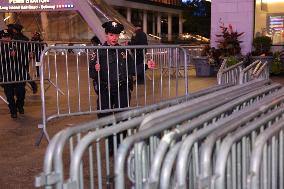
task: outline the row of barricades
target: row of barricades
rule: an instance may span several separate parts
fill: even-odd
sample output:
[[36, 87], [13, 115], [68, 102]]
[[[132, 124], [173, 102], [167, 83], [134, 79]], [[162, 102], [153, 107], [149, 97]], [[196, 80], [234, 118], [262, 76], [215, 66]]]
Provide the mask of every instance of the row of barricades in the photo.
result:
[[[283, 114], [284, 90], [280, 84], [263, 79], [256, 79], [244, 84], [234, 86], [230, 84], [219, 85], [191, 94], [129, 111], [123, 112], [107, 117], [62, 130], [51, 140], [45, 156], [44, 170], [36, 179], [36, 186], [44, 186], [48, 188], [117, 188], [187, 188], [191, 189], [196, 188], [249, 188], [253, 189], [260, 188], [283, 188], [283, 165], [284, 161], [283, 154]], [[113, 144], [109, 145], [109, 140], [113, 140]]]
[[217, 76], [217, 80], [218, 84], [231, 83], [237, 84], [241, 84], [245, 83], [254, 79], [261, 78], [268, 79], [269, 77], [269, 66], [267, 62], [262, 62], [259, 60], [257, 60], [249, 65], [245, 67], [245, 62], [243, 61], [237, 63], [237, 64], [230, 66], [227, 65], [227, 59], [224, 59], [218, 71]]

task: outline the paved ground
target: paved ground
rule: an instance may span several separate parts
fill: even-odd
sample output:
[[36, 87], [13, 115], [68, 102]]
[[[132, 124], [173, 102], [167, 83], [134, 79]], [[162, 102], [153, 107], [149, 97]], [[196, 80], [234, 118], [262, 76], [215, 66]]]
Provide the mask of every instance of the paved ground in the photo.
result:
[[[11, 119], [9, 114], [8, 109], [4, 103], [0, 101], [0, 184], [0, 188], [7, 189], [23, 189], [34, 188], [34, 176], [38, 174], [42, 171], [44, 153], [48, 143], [44, 140], [39, 147], [34, 147], [35, 140], [39, 134], [39, 130], [36, 125], [41, 122], [41, 102], [39, 94], [34, 95], [28, 90], [25, 108], [25, 114], [16, 119]], [[96, 116], [87, 116], [83, 118], [70, 118], [52, 123], [48, 128], [51, 135], [57, 132], [63, 128], [84, 121], [92, 119], [96, 119]], [[215, 84], [217, 80], [213, 77], [209, 78], [198, 78], [191, 76], [189, 88], [191, 92], [206, 88]], [[272, 77], [272, 80], [284, 84], [284, 77]], [[52, 101], [54, 97], [50, 96], [49, 100]]]

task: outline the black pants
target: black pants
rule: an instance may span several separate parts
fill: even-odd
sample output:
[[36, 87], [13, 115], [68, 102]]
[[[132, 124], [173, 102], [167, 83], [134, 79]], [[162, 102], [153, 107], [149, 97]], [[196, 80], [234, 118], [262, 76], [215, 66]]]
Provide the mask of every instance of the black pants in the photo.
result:
[[[11, 115], [17, 113], [17, 109], [22, 109], [24, 105], [25, 96], [26, 90], [25, 92], [25, 87], [26, 83], [15, 83], [13, 84], [7, 84], [3, 85], [5, 95], [6, 95], [8, 103], [9, 103], [8, 107], [9, 107]], [[16, 101], [14, 97], [14, 96], [16, 96]]]
[[[119, 89], [119, 94], [117, 88], [111, 88], [109, 94], [108, 88], [107, 86], [103, 86], [101, 87], [100, 96], [98, 93], [97, 104], [97, 110], [101, 110], [117, 108], [123, 108], [128, 107], [128, 103], [127, 94], [128, 92], [129, 102], [130, 104], [131, 95], [130, 91], [127, 91], [127, 85], [121, 85]], [[112, 114], [112, 112], [108, 113], [98, 113], [98, 118], [104, 117]], [[99, 98], [101, 99], [101, 105], [100, 107]], [[109, 96], [110, 94], [110, 98], [109, 100]]]

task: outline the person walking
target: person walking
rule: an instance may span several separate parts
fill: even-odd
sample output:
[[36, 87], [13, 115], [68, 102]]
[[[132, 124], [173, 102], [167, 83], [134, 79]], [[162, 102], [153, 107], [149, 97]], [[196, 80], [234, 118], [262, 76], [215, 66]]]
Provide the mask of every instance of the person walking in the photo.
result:
[[41, 38], [41, 34], [37, 31], [33, 33], [31, 40], [33, 42], [36, 42], [34, 43], [33, 43], [31, 49], [33, 54], [32, 57], [35, 61], [36, 67], [36, 73], [37, 71], [36, 76], [38, 77], [40, 76], [39, 71], [39, 67], [41, 54], [44, 49], [43, 39]]
[[[144, 80], [145, 70], [149, 69], [146, 63], [144, 68], [144, 57], [146, 54], [147, 50], [145, 49], [136, 49], [136, 51], [134, 50], [131, 52], [134, 54], [136, 53], [136, 58], [137, 76], [137, 83], [140, 84], [144, 84]], [[135, 25], [135, 32], [131, 39], [132, 40], [127, 43], [129, 45], [148, 45], [148, 42], [146, 33], [144, 32], [143, 31], [140, 25]]]
[[[0, 53], [0, 82], [3, 82], [2, 86], [7, 99], [10, 112], [12, 118], [17, 118], [17, 112], [24, 114], [25, 91], [25, 87], [26, 83], [24, 82], [26, 73], [24, 71], [23, 67], [24, 67], [18, 59], [19, 57], [16, 55], [19, 53], [19, 49], [11, 42], [12, 38], [12, 32], [6, 29], [0, 33], [1, 38]], [[15, 97], [16, 95], [16, 101]]]
[[[30, 85], [34, 94], [37, 93], [37, 85], [35, 81], [32, 81], [30, 76], [29, 71], [29, 63], [30, 59], [32, 56], [31, 47], [29, 43], [22, 42], [18, 42], [18, 45], [20, 50], [19, 52], [21, 56], [22, 57], [17, 60], [22, 62], [20, 63], [25, 66], [22, 68], [26, 69], [26, 74], [27, 72], [26, 79], [27, 80], [31, 80], [31, 81], [28, 82]], [[29, 38], [24, 35], [22, 31], [23, 30], [23, 26], [20, 24], [8, 24], [7, 26], [9, 30], [10, 30], [13, 32], [12, 39], [22, 41], [29, 41]]]

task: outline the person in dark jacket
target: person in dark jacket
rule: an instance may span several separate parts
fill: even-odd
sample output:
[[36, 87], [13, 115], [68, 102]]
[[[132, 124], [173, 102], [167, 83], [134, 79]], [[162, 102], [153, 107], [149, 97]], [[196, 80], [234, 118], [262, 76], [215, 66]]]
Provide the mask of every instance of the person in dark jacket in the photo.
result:
[[[144, 70], [148, 69], [147, 65], [146, 63], [144, 68], [144, 57], [146, 53], [147, 50], [145, 49], [136, 49], [136, 58], [137, 76], [137, 83], [140, 84], [144, 84], [144, 78], [145, 72]], [[135, 32], [133, 36], [132, 37], [130, 42], [128, 42], [128, 45], [148, 45], [147, 37], [146, 33], [144, 33], [140, 25], [135, 25]], [[134, 54], [135, 53], [135, 49], [131, 52]]]
[[91, 41], [92, 45], [97, 46], [98, 45], [102, 45], [101, 41], [99, 39], [95, 34], [91, 39]]
[[[97, 104], [97, 109], [100, 110], [118, 108], [124, 108], [129, 106], [131, 95], [131, 91], [133, 87], [132, 77], [134, 73], [134, 64], [133, 60], [129, 54], [125, 49], [117, 49], [119, 50], [111, 49], [109, 50], [103, 49], [94, 52], [91, 58], [89, 72], [90, 70], [90, 76], [93, 80], [95, 90], [98, 95]], [[123, 25], [114, 21], [110, 21], [103, 24], [102, 27], [105, 28], [106, 40], [103, 46], [119, 46], [118, 41], [119, 35], [124, 29]], [[113, 113], [99, 113], [98, 116], [100, 118], [111, 114]]]
[[33, 54], [32, 58], [36, 59], [35, 60], [36, 66], [37, 76], [38, 78], [40, 74], [39, 73], [39, 68], [38, 63], [39, 65], [40, 61], [41, 54], [44, 49], [43, 38], [42, 40], [41, 35], [38, 31], [34, 32], [32, 36], [31, 41], [35, 42], [37, 43], [33, 43], [31, 49]]
[[[27, 70], [26, 80], [32, 80], [28, 71], [29, 69], [29, 62], [32, 55], [31, 54], [31, 47], [29, 43], [19, 42], [18, 41], [18, 45], [20, 50], [21, 58], [18, 60], [23, 62], [20, 63], [26, 66], [25, 67]], [[29, 38], [27, 37], [22, 33], [23, 27], [21, 24], [8, 24], [7, 26], [9, 30], [10, 30], [13, 32], [12, 39], [22, 41], [29, 41]], [[34, 82], [36, 81], [31, 81], [27, 82], [29, 83], [31, 87], [34, 94], [37, 93], [37, 84]]]
[[[20, 114], [24, 114], [25, 89], [25, 82], [20, 82], [24, 80], [26, 73], [24, 67], [18, 59], [19, 58], [17, 55], [19, 50], [15, 44], [11, 42], [12, 38], [12, 32], [8, 30], [3, 30], [0, 35], [1, 36], [0, 55], [0, 82], [5, 82], [2, 86], [7, 99], [10, 112], [12, 118], [17, 118], [17, 110]], [[16, 96], [16, 101], [14, 97], [14, 96]]]

